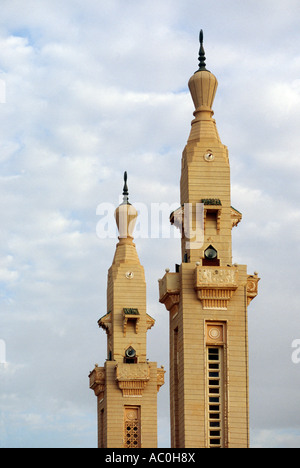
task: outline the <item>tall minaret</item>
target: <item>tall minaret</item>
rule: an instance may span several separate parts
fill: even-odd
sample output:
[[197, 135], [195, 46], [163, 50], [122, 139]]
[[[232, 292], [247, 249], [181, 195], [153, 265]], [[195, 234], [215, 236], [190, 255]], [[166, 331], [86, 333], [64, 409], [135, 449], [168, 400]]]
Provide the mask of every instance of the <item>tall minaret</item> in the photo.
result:
[[146, 352], [146, 338], [147, 332], [156, 322], [146, 313], [146, 287], [144, 270], [140, 263], [133, 239], [133, 232], [137, 217], [137, 210], [128, 202], [127, 172], [124, 177], [123, 203], [116, 209], [115, 216], [119, 232], [119, 241], [117, 245], [113, 263], [108, 273], [107, 294], [107, 313], [98, 322], [99, 326], [107, 332], [107, 359], [103, 368], [96, 366], [90, 375], [90, 388], [94, 390], [98, 403], [98, 448], [155, 448], [157, 444], [157, 392], [164, 383], [164, 372], [163, 368], [158, 369], [156, 363], [148, 362]]
[[172, 448], [208, 447], [249, 447], [248, 341], [247, 306], [257, 294], [259, 275], [248, 275], [246, 266], [232, 263], [232, 246], [231, 231], [241, 220], [242, 214], [231, 206], [229, 157], [227, 147], [222, 144], [213, 117], [212, 107], [218, 84], [216, 77], [206, 69], [206, 60], [203, 45], [203, 31], [200, 32], [199, 68], [189, 81], [189, 87], [195, 107], [194, 118], [188, 141], [182, 155], [181, 188], [181, 207], [171, 214], [171, 223], [180, 228], [182, 235], [182, 263], [174, 273], [168, 272], [160, 282], [160, 300], [170, 312], [170, 379]]

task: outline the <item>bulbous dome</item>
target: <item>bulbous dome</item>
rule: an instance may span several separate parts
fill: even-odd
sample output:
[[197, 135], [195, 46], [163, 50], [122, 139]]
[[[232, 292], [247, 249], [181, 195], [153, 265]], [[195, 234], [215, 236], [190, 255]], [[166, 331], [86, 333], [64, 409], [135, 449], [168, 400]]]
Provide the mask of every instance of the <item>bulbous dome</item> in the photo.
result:
[[212, 110], [212, 108], [217, 89], [218, 83], [217, 78], [210, 72], [206, 70], [196, 72], [190, 79], [189, 82], [189, 87], [196, 111], [205, 110]]
[[125, 172], [124, 175], [123, 203], [115, 210], [115, 217], [117, 225], [119, 232], [119, 239], [133, 238], [133, 232], [135, 227], [138, 214], [137, 210], [129, 203], [128, 198], [127, 176], [127, 172]]
[[133, 238], [133, 234], [138, 214], [137, 210], [132, 205], [128, 203], [123, 203], [116, 209], [115, 213], [115, 217], [117, 225], [119, 232], [119, 239], [128, 238]]
[[212, 110], [213, 103], [217, 89], [218, 83], [217, 79], [211, 72], [206, 69], [206, 60], [205, 53], [203, 45], [203, 32], [201, 29], [200, 34], [200, 40], [199, 63], [199, 68], [195, 74], [190, 78], [189, 83], [189, 87], [192, 97], [196, 112], [201, 110], [205, 111]]

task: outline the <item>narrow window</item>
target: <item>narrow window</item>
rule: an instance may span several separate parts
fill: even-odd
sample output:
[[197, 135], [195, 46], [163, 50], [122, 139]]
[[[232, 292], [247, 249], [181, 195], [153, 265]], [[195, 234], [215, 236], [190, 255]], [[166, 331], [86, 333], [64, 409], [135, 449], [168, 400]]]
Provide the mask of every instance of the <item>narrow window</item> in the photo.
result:
[[174, 399], [173, 403], [174, 407], [174, 429], [175, 447], [178, 448], [180, 447], [179, 442], [179, 361], [178, 338], [178, 328], [174, 329], [173, 354], [173, 361], [174, 389], [173, 396], [174, 394]]
[[101, 409], [100, 412], [100, 416], [99, 414], [100, 419], [99, 430], [100, 430], [99, 437], [99, 448], [105, 448], [104, 443], [104, 409]]
[[209, 347], [207, 349], [207, 379], [208, 399], [207, 403], [208, 419], [208, 446], [211, 448], [221, 448], [224, 446], [223, 441], [224, 436], [223, 431], [224, 433], [223, 398], [223, 347]]

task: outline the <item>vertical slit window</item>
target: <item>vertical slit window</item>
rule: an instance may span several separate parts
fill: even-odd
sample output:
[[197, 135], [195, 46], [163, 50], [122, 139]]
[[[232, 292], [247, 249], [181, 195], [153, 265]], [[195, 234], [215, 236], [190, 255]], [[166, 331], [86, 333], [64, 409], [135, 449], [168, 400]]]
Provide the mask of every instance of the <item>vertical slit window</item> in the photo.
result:
[[173, 361], [174, 365], [173, 370], [174, 378], [173, 376], [174, 393], [174, 399], [173, 403], [174, 407], [174, 429], [175, 447], [178, 448], [180, 447], [179, 436], [179, 423], [180, 425], [179, 418], [179, 357], [178, 352], [179, 354], [178, 345], [178, 327], [174, 331], [174, 340], [173, 357]]
[[224, 424], [223, 407], [223, 347], [207, 347], [207, 391], [208, 399], [207, 403], [208, 421], [208, 446], [211, 448], [223, 448], [223, 439], [224, 435], [223, 424]]

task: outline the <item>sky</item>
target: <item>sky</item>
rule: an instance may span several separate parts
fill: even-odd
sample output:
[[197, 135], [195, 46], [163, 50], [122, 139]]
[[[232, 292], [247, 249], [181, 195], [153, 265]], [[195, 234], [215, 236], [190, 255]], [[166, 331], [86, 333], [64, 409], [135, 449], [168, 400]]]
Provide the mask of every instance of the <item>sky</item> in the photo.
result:
[[[1, 0], [0, 37], [0, 423], [0, 448], [93, 448], [97, 446], [96, 398], [89, 388], [88, 375], [96, 363], [102, 365], [106, 357], [106, 334], [97, 326], [97, 320], [106, 313], [106, 282], [117, 239], [99, 237], [99, 207], [106, 202], [118, 206], [124, 170], [128, 172], [130, 200], [134, 205], [156, 203], [179, 204], [181, 154], [188, 138], [194, 107], [186, 84], [198, 67], [199, 29], [203, 29], [208, 69], [216, 75], [219, 85], [214, 105], [215, 117], [222, 142], [228, 146], [231, 167], [232, 205], [243, 213], [243, 220], [233, 232], [233, 262], [247, 264], [249, 275], [258, 270], [260, 276], [259, 295], [249, 307], [250, 415], [251, 447], [276, 448], [300, 447], [300, 367], [294, 346], [300, 338], [299, 238], [300, 232], [300, 6], [299, 0], [210, 0], [84, 0]], [[158, 278], [180, 261], [180, 247], [178, 238], [152, 238], [137, 235], [136, 246], [146, 274], [148, 312], [157, 322], [148, 334], [148, 358], [168, 368], [168, 313], [158, 301]], [[169, 447], [168, 378], [158, 397], [159, 447]]]

